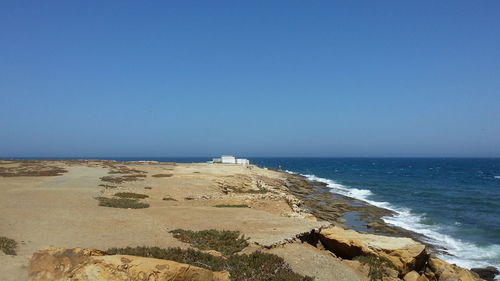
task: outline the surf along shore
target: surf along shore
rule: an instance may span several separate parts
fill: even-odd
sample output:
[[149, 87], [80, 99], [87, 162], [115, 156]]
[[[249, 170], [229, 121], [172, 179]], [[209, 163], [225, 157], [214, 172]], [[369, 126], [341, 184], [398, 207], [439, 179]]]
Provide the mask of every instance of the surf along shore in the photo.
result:
[[[0, 160], [0, 280], [171, 280], [243, 280], [379, 280], [434, 281], [453, 280], [481, 280], [477, 273], [451, 265], [433, 256], [432, 252], [438, 250], [406, 237], [419, 238], [415, 234], [399, 228], [388, 226], [381, 220], [382, 216], [390, 215], [390, 211], [373, 206], [345, 196], [330, 193], [323, 183], [305, 181], [303, 177], [279, 171], [246, 165], [195, 163], [121, 162], [106, 160]], [[479, 272], [483, 278], [491, 279], [493, 269]]]

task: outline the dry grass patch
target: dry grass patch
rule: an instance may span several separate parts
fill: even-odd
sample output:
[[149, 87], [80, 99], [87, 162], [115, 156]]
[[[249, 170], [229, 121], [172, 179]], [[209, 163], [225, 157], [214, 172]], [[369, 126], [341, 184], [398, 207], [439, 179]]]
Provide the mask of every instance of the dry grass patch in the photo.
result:
[[10, 255], [16, 255], [17, 242], [15, 240], [2, 236], [0, 236], [0, 250], [4, 252], [5, 254]]
[[137, 180], [137, 178], [146, 178], [147, 176], [148, 175], [140, 174], [134, 174], [130, 175], [124, 175], [122, 176], [123, 178]]
[[230, 204], [218, 204], [220, 205], [216, 205], [213, 207], [222, 208], [251, 208], [248, 205], [242, 204], [237, 205], [239, 204], [232, 205]]
[[248, 239], [241, 235], [239, 231], [232, 231], [224, 230], [220, 231], [214, 229], [198, 231], [185, 230], [181, 229], [178, 229], [170, 231], [174, 236], [176, 238], [183, 242], [188, 243], [201, 250], [215, 250], [225, 255], [230, 255], [240, 251], [249, 245], [247, 241]]
[[165, 249], [156, 247], [136, 247], [134, 248], [129, 247], [125, 248], [112, 248], [105, 251], [109, 254], [117, 254], [138, 256], [169, 260], [192, 265], [208, 269], [214, 271], [229, 271], [231, 280], [244, 281], [312, 281], [313, 278], [295, 273], [283, 259], [273, 254], [268, 254], [257, 251], [249, 255], [232, 255], [228, 257], [218, 257], [192, 249], [169, 248]]
[[144, 171], [127, 167], [125, 166], [111, 166], [111, 171], [110, 169], [109, 174], [143, 174], [148, 172]]
[[156, 178], [163, 177], [171, 177], [174, 175], [172, 174], [154, 174], [156, 175], [152, 175], [152, 177], [158, 177]]
[[47, 165], [42, 162], [33, 160], [22, 160], [18, 166], [12, 167], [0, 167], [0, 176], [7, 177], [18, 177], [25, 176], [29, 177], [38, 176], [59, 176], [68, 171], [64, 169], [56, 166]]
[[101, 181], [115, 184], [119, 184], [130, 181], [134, 181], [143, 180], [146, 175], [140, 174], [134, 174], [134, 175], [114, 176], [105, 176], [100, 178]]
[[147, 203], [140, 202], [136, 199], [124, 198], [113, 198], [99, 197], [94, 198], [99, 201], [99, 206], [118, 208], [135, 209], [148, 208], [150, 205]]
[[144, 194], [140, 194], [131, 192], [117, 192], [119, 193], [115, 193], [114, 196], [122, 198], [141, 199], [148, 198], [149, 196]]
[[267, 193], [267, 191], [262, 189], [250, 189], [246, 188], [248, 189], [233, 189], [234, 192], [238, 193], [242, 193], [259, 194], [263, 194]]
[[100, 184], [98, 185], [107, 189], [112, 189], [117, 188], [117, 186], [105, 184]]
[[101, 177], [100, 180], [104, 182], [108, 182], [116, 184], [120, 184], [124, 182], [125, 180], [121, 177], [105, 176], [103, 177]]

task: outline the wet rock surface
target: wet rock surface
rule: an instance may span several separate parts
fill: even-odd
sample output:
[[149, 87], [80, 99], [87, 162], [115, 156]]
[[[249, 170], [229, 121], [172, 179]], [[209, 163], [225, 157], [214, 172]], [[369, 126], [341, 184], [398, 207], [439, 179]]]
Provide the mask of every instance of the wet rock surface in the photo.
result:
[[485, 280], [492, 281], [495, 279], [496, 275], [500, 275], [500, 271], [496, 268], [491, 266], [490, 267], [480, 268], [473, 268], [470, 270], [478, 274], [481, 278]]

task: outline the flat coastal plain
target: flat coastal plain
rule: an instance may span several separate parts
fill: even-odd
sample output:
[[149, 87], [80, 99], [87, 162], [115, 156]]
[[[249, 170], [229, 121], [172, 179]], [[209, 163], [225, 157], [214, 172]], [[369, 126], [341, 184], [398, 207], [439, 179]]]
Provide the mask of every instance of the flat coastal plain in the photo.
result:
[[[29, 260], [35, 251], [46, 247], [87, 248], [104, 250], [114, 247], [157, 246], [163, 248], [171, 247], [190, 248], [190, 244], [179, 241], [169, 231], [176, 229], [195, 230], [236, 230], [248, 238], [249, 245], [241, 253], [250, 253], [257, 250], [275, 254], [283, 258], [296, 273], [314, 277], [316, 281], [327, 280], [368, 280], [365, 276], [333, 256], [330, 252], [300, 241], [297, 237], [331, 224], [320, 220], [298, 208], [297, 200], [286, 191], [286, 174], [249, 165], [196, 163], [190, 164], [146, 162], [120, 162], [100, 160], [0, 160], [0, 236], [11, 238], [17, 242], [16, 255], [7, 255], [0, 251], [0, 281], [28, 280], [27, 268]], [[101, 206], [99, 198], [115, 198], [117, 193], [125, 192], [147, 195], [134, 201], [150, 205], [146, 208], [117, 208]]]

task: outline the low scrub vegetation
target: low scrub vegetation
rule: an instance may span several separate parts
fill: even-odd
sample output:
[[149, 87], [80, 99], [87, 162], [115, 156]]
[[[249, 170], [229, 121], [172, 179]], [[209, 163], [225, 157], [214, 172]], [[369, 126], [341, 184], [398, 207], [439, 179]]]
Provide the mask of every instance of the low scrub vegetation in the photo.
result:
[[165, 201], [177, 201], [177, 200], [171, 197], [167, 197], [169, 196], [165, 197], [162, 199]]
[[130, 198], [141, 199], [148, 198], [149, 196], [144, 194], [140, 194], [131, 192], [117, 192], [119, 193], [115, 193], [114, 196], [122, 198]]
[[111, 166], [112, 169], [107, 173], [112, 174], [140, 174], [147, 173], [147, 172], [140, 170], [131, 168], [124, 166]]
[[290, 267], [282, 258], [272, 254], [263, 253], [258, 251], [251, 254], [236, 255], [236, 254], [226, 257], [218, 257], [192, 249], [169, 248], [165, 249], [156, 247], [136, 247], [134, 248], [129, 247], [125, 248], [113, 248], [106, 251], [109, 254], [118, 254], [139, 256], [146, 257], [169, 260], [192, 265], [208, 269], [214, 271], [229, 271], [232, 280], [243, 281], [312, 281], [313, 278], [295, 273]]
[[158, 177], [156, 178], [161, 177], [171, 177], [174, 175], [172, 174], [154, 174], [156, 175], [152, 175], [152, 177]]
[[354, 258], [354, 260], [358, 260], [360, 263], [365, 264], [369, 266], [369, 272], [368, 276], [370, 279], [372, 281], [382, 280], [382, 278], [388, 275], [387, 269], [389, 268], [396, 269], [395, 265], [389, 260], [385, 258], [376, 256], [366, 255], [368, 256], [359, 256]]
[[108, 176], [105, 176], [100, 178], [100, 180], [104, 182], [108, 182], [116, 184], [120, 184], [124, 182], [125, 180], [121, 177]]
[[148, 208], [149, 204], [141, 202], [140, 203], [137, 199], [123, 198], [112, 198], [100, 197], [96, 197], [96, 198], [99, 202], [99, 206], [111, 207], [116, 208], [128, 208], [133, 209]]
[[4, 252], [5, 254], [10, 255], [16, 255], [17, 242], [15, 240], [2, 236], [0, 236], [0, 250]]
[[24, 176], [28, 177], [39, 176], [59, 176], [68, 171], [59, 167], [47, 165], [40, 163], [22, 162], [19, 166], [13, 167], [0, 167], [0, 176], [7, 177], [19, 177]]
[[222, 208], [249, 208], [249, 206], [244, 204], [239, 204], [241, 205], [235, 204], [236, 205], [226, 204], [218, 204], [220, 205], [216, 205], [213, 207]]
[[241, 188], [237, 188], [232, 190], [237, 193], [242, 193], [259, 194], [263, 194], [267, 193], [267, 191], [262, 189], [257, 189]]
[[225, 255], [230, 255], [240, 251], [248, 246], [247, 239], [237, 231], [224, 230], [220, 231], [214, 229], [198, 231], [185, 230], [181, 229], [178, 229], [170, 231], [174, 236], [176, 238], [183, 242], [191, 244], [192, 246], [201, 250], [215, 250]]
[[100, 184], [98, 185], [107, 189], [113, 189], [117, 187], [117, 186], [105, 184]]
[[143, 180], [146, 175], [140, 174], [136, 174], [132, 175], [114, 176], [105, 176], [100, 178], [101, 181], [116, 184], [120, 184], [125, 182], [132, 181]]

